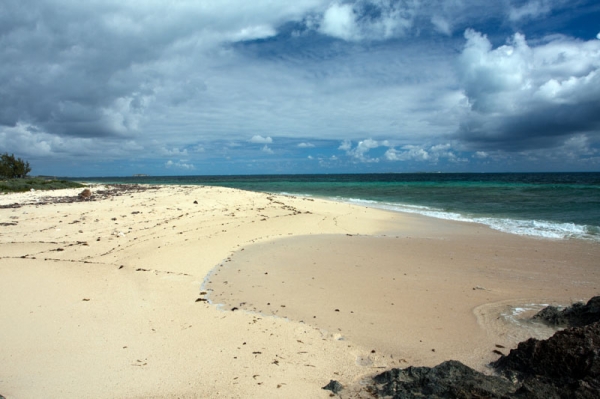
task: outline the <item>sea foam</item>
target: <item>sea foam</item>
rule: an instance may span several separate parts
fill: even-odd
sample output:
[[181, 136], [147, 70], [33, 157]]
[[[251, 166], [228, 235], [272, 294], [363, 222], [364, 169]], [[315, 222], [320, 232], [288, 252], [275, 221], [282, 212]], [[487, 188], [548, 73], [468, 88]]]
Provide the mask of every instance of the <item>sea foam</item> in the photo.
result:
[[529, 220], [504, 218], [473, 216], [454, 212], [450, 212], [425, 206], [382, 202], [352, 198], [342, 198], [336, 197], [335, 200], [382, 209], [399, 212], [412, 213], [441, 219], [484, 224], [495, 230], [518, 235], [539, 237], [553, 239], [566, 239], [573, 238], [600, 241], [600, 228], [596, 226], [579, 225], [572, 223], [563, 223], [541, 220]]

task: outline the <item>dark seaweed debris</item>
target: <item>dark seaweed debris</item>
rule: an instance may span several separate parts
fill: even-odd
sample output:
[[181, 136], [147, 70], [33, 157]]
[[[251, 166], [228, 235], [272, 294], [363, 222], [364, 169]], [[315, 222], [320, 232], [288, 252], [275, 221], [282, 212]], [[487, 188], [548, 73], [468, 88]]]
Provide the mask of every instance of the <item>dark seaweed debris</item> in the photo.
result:
[[125, 195], [142, 192], [149, 190], [156, 190], [160, 189], [160, 186], [141, 185], [133, 184], [118, 184], [114, 185], [107, 185], [107, 188], [103, 190], [96, 190], [92, 192], [90, 197], [83, 198], [79, 195], [75, 196], [49, 197], [39, 197], [36, 202], [16, 203], [8, 205], [0, 205], [0, 209], [13, 208], [19, 208], [26, 205], [34, 205], [39, 206], [60, 203], [71, 203], [85, 201], [99, 201]]

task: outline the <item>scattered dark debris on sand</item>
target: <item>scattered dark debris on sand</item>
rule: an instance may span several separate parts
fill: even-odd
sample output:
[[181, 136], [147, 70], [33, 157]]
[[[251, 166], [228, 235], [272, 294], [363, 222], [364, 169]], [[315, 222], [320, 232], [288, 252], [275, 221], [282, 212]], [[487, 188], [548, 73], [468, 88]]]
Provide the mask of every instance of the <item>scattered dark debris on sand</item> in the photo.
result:
[[[558, 332], [546, 340], [529, 339], [521, 343], [507, 355], [489, 365], [498, 375], [484, 375], [457, 361], [450, 360], [432, 368], [428, 367], [409, 367], [405, 369], [394, 368], [371, 378], [354, 393], [367, 397], [401, 399], [422, 398], [478, 398], [527, 399], [570, 398], [592, 399], [600, 397], [600, 322], [597, 317], [600, 312], [600, 297], [594, 297], [586, 304], [576, 304], [561, 311], [544, 309], [535, 316], [535, 320], [545, 320], [554, 325], [569, 325], [574, 326]], [[333, 380], [324, 389], [332, 385]], [[341, 391], [331, 391], [337, 394]]]
[[46, 196], [37, 198], [35, 201], [29, 200], [27, 202], [8, 204], [10, 205], [0, 205], [0, 209], [15, 208], [19, 208], [26, 205], [34, 205], [38, 206], [59, 203], [71, 203], [85, 201], [99, 201], [130, 194], [142, 192], [150, 190], [159, 190], [160, 186], [143, 185], [133, 184], [112, 184], [110, 185], [105, 185], [106, 189], [92, 191], [88, 189], [89, 194], [82, 195], [85, 191], [76, 196], [52, 197]]

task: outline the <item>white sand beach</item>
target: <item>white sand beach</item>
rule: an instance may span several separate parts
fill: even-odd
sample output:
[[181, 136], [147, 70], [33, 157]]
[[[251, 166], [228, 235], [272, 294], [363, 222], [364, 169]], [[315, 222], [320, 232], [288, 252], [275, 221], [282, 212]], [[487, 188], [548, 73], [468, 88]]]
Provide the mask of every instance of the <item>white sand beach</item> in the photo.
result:
[[76, 198], [80, 189], [0, 195], [0, 234], [0, 394], [9, 399], [49, 397], [74, 398], [327, 398], [331, 392], [320, 389], [333, 378], [348, 386], [386, 368], [436, 364], [452, 358], [480, 370], [497, 357], [493, 349], [506, 353], [527, 335], [552, 333], [540, 328], [513, 327], [498, 315], [533, 304], [568, 304], [598, 295], [600, 244], [575, 240], [543, 240], [501, 233], [480, 225], [452, 222], [309, 198], [266, 194], [218, 187], [186, 186], [159, 186], [106, 193], [107, 187], [91, 185], [94, 200], [57, 203], [57, 198]]

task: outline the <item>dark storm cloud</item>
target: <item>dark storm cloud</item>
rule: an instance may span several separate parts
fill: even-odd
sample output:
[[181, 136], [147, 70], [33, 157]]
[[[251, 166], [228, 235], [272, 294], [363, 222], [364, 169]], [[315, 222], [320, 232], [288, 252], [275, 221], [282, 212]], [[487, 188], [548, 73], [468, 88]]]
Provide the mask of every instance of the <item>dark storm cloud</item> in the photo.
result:
[[120, 32], [110, 27], [110, 13], [115, 11], [108, 7], [101, 9], [86, 7], [84, 2], [78, 7], [61, 7], [61, 3], [8, 1], [2, 20], [10, 20], [8, 28], [4, 28], [0, 43], [0, 57], [5, 61], [0, 66], [0, 79], [2, 83], [0, 90], [0, 123], [13, 127], [19, 121], [37, 125], [52, 133], [84, 137], [95, 137], [128, 134], [135, 126], [137, 114], [140, 110], [139, 97], [152, 94], [152, 88], [142, 87], [148, 77], [135, 73], [135, 65], [156, 57], [156, 53], [160, 51], [160, 43], [155, 47], [146, 45], [132, 32]]
[[128, 136], [137, 131], [146, 108], [155, 98], [157, 91], [169, 84], [168, 93], [162, 92], [164, 104], [178, 104], [199, 93], [192, 87], [203, 87], [203, 81], [190, 85], [178, 64], [202, 66], [202, 57], [210, 57], [209, 50], [224, 42], [257, 38], [275, 34], [269, 23], [282, 18], [282, 14], [292, 18], [295, 11], [272, 6], [270, 18], [264, 18], [267, 4], [255, 4], [252, 9], [256, 13], [248, 14], [245, 5], [229, 10], [227, 4], [192, 2], [169, 3], [151, 1], [139, 3], [108, 1], [94, 1], [77, 3], [60, 1], [30, 1], [8, 0], [2, 4], [1, 17], [0, 57], [3, 61], [0, 67], [0, 124], [13, 127], [19, 122], [36, 125], [50, 133], [83, 137]]
[[477, 149], [515, 151], [558, 146], [573, 136], [582, 133], [593, 139], [600, 139], [600, 40], [582, 41], [560, 36], [549, 37], [536, 45], [530, 46], [523, 35], [517, 34], [506, 45], [493, 49], [488, 39], [475, 31], [466, 31], [467, 43], [459, 62], [461, 80], [468, 103], [468, 108], [462, 118], [457, 136]]
[[[471, 150], [484, 159], [487, 152], [558, 147], [567, 142], [575, 160], [579, 151], [590, 155], [598, 137], [598, 41], [564, 36], [543, 37], [590, 8], [591, 0], [508, 0], [484, 3], [477, 0], [297, 0], [292, 2], [265, 0], [173, 0], [92, 0], [81, 2], [66, 0], [3, 0], [0, 11], [0, 149], [59, 163], [66, 158], [127, 163], [133, 159], [149, 159], [161, 168], [188, 167], [219, 158], [223, 164], [288, 155], [310, 160], [327, 159], [330, 165], [359, 164], [469, 162]], [[536, 29], [531, 38], [514, 37], [502, 48], [505, 39], [535, 23]], [[462, 35], [468, 27], [489, 35], [489, 40], [471, 30], [466, 39]], [[338, 149], [340, 142], [348, 144], [346, 150]]]
[[472, 115], [460, 124], [460, 138], [478, 149], [516, 151], [549, 148], [561, 145], [569, 138], [581, 133], [586, 133], [590, 137], [599, 138], [600, 124], [600, 103], [549, 105], [542, 109], [519, 115], [505, 115], [482, 118]]

